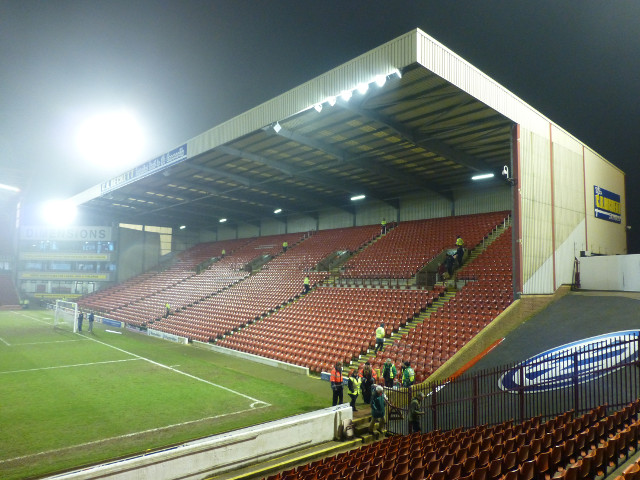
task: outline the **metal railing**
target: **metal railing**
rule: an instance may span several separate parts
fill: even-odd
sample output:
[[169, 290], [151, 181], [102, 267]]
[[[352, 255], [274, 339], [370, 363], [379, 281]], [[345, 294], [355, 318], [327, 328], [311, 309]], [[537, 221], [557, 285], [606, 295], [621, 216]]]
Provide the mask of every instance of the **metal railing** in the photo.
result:
[[408, 389], [387, 389], [386, 393], [393, 407], [389, 408], [389, 432], [397, 434], [409, 434], [408, 407], [413, 396], [423, 391], [425, 397], [421, 404], [421, 427], [423, 432], [494, 425], [510, 420], [522, 422], [530, 418], [540, 416], [545, 421], [572, 409], [577, 416], [604, 404], [615, 409], [626, 405], [640, 397], [640, 363], [637, 355], [640, 350], [640, 337], [636, 331], [626, 331], [594, 337], [549, 350], [520, 363], [467, 373], [455, 379], [415, 385]]

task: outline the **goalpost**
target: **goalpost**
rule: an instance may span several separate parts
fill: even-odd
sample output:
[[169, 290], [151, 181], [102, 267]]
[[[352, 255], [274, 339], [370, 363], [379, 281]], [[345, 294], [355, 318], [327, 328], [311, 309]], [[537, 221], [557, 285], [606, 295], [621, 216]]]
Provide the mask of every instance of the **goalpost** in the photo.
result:
[[61, 300], [56, 300], [54, 319], [54, 328], [61, 328], [66, 329], [71, 328], [73, 332], [78, 332], [78, 324], [77, 320], [79, 312], [78, 303]]

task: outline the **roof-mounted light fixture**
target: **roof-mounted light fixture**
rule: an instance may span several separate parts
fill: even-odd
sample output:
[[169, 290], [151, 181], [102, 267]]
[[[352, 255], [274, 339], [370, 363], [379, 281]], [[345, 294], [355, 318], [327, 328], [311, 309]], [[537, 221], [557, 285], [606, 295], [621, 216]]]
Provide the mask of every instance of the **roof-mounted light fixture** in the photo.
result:
[[362, 200], [367, 197], [363, 194], [359, 194], [361, 195], [356, 195], [351, 197], [351, 201], [357, 201]]
[[178, 229], [182, 230], [186, 229], [186, 226], [184, 225], [182, 225], [178, 227], [180, 228]]
[[383, 87], [386, 82], [386, 78], [388, 78], [384, 75], [377, 75], [375, 78], [375, 83], [376, 83], [378, 87]]
[[0, 190], [5, 190], [15, 192], [20, 192], [20, 189], [17, 187], [9, 185], [4, 184], [0, 184]]
[[485, 174], [480, 174], [472, 176], [472, 180], [476, 181], [478, 180], [482, 180], [491, 178], [495, 177], [493, 173], [487, 173]]
[[277, 121], [273, 127], [273, 131], [274, 129], [275, 133], [279, 133], [280, 132], [282, 128], [279, 124]]
[[221, 218], [220, 220], [219, 218], [219, 223], [224, 223], [228, 220], [225, 218]]
[[320, 102], [319, 104], [314, 105], [314, 108], [319, 114], [322, 110], [323, 106]]
[[277, 214], [278, 214], [282, 212], [282, 209], [280, 208], [277, 209], [273, 211], [275, 212], [272, 213]]

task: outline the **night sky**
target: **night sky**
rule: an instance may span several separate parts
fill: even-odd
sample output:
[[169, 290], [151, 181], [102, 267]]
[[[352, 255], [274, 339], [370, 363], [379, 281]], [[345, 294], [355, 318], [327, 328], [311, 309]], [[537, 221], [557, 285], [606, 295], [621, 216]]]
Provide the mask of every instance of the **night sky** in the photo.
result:
[[374, 1], [234, 0], [196, 1], [102, 0], [64, 1], [0, 0], [0, 168], [20, 169], [27, 178], [26, 205], [47, 198], [67, 198], [125, 170], [103, 161], [99, 166], [83, 160], [75, 146], [75, 131], [87, 115], [119, 105], [135, 111], [146, 133], [147, 143], [136, 164], [142, 163], [259, 104], [417, 27], [425, 31], [626, 172], [628, 222], [632, 227], [628, 252], [640, 254], [640, 2], [631, 0], [529, 1]]

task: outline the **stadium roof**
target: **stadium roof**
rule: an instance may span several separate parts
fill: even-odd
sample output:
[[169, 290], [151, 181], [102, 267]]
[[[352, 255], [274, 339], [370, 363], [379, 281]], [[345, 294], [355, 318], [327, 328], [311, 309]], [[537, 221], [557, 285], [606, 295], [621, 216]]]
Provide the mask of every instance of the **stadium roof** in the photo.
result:
[[472, 187], [471, 175], [492, 172], [497, 176], [482, 186], [502, 184], [501, 168], [511, 162], [512, 126], [519, 117], [542, 117], [511, 93], [418, 29], [367, 53], [206, 132], [165, 154], [73, 197], [92, 222], [118, 222], [166, 226], [215, 227], [219, 218], [227, 218], [229, 223], [256, 223], [282, 209], [281, 215], [317, 215], [317, 211], [334, 208], [353, 212], [356, 204], [349, 198], [363, 193], [368, 201], [378, 201], [397, 207], [400, 198], [409, 194], [435, 195], [452, 202], [455, 190]]

